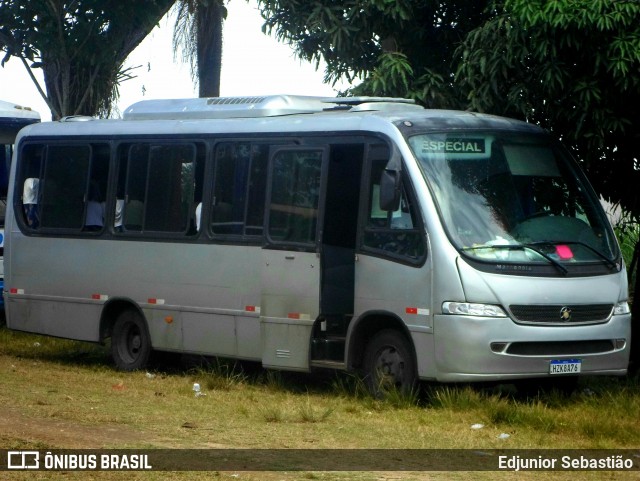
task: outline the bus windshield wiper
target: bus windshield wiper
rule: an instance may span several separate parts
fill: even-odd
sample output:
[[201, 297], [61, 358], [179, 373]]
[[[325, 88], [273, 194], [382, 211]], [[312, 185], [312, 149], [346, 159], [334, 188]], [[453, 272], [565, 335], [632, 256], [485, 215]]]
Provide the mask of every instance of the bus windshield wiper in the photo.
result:
[[517, 250], [523, 250], [528, 249], [536, 253], [542, 257], [563, 273], [564, 275], [568, 274], [568, 269], [559, 262], [542, 251], [534, 244], [496, 244], [494, 245], [488, 245], [469, 247], [462, 248], [463, 251], [475, 250], [494, 249]]
[[544, 240], [542, 241], [537, 241], [526, 244], [529, 245], [550, 245], [554, 246], [566, 244], [567, 245], [578, 245], [585, 248], [596, 255], [599, 258], [612, 269], [618, 270], [616, 263], [607, 257], [601, 252], [589, 245], [585, 243], [578, 241], [556, 241]]

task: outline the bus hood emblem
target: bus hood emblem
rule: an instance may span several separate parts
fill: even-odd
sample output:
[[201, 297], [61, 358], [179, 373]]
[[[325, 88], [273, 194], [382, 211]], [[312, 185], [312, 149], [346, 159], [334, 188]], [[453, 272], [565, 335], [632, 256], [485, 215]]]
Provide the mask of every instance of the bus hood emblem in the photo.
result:
[[572, 310], [568, 307], [562, 307], [560, 311], [560, 317], [561, 321], [567, 322], [571, 321], [571, 316]]

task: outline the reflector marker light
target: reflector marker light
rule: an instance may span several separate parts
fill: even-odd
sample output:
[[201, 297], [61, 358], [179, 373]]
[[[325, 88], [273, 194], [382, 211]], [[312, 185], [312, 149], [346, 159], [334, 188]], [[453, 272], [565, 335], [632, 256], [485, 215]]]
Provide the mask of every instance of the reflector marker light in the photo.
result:
[[430, 312], [429, 309], [414, 307], [406, 307], [405, 311], [407, 314], [418, 315], [429, 315]]
[[108, 295], [100, 294], [92, 294], [91, 298], [94, 300], [106, 301], [109, 297]]
[[288, 313], [287, 317], [291, 319], [306, 320], [310, 320], [310, 314], [291, 312], [293, 313]]
[[166, 304], [164, 299], [150, 298], [149, 297], [148, 302], [149, 304], [162, 305]]
[[11, 288], [9, 292], [12, 294], [15, 294], [22, 295], [25, 293], [24, 290], [25, 289]]
[[246, 306], [245, 307], [245, 311], [250, 312], [260, 313], [260, 306], [248, 305]]

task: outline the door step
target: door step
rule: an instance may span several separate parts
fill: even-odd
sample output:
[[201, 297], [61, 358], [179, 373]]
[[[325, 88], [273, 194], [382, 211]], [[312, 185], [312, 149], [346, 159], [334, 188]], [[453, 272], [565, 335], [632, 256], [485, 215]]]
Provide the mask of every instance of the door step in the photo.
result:
[[345, 346], [346, 337], [328, 336], [326, 337], [320, 337], [312, 339], [311, 348], [311, 362], [320, 361], [325, 361], [336, 362], [344, 364]]

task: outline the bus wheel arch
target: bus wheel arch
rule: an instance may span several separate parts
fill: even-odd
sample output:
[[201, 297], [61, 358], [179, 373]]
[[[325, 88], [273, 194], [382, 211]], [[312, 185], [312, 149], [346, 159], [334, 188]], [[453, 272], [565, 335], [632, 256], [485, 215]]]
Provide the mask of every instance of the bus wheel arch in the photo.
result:
[[378, 395], [376, 384], [379, 384], [379, 380], [374, 379], [373, 371], [376, 365], [383, 363], [382, 356], [396, 364], [401, 363], [405, 365], [407, 378], [400, 388], [403, 392], [412, 390], [417, 381], [417, 358], [414, 345], [410, 334], [403, 321], [397, 316], [391, 313], [383, 312], [373, 312], [363, 315], [354, 326], [349, 340], [348, 363], [348, 369], [362, 372], [365, 376], [365, 382], [374, 395]]
[[111, 356], [117, 368], [124, 371], [132, 371], [144, 368], [149, 361], [152, 351], [151, 339], [145, 316], [138, 306], [134, 302], [122, 299], [110, 301], [104, 308], [101, 319], [100, 330], [100, 338], [103, 343], [106, 338], [111, 338]]

